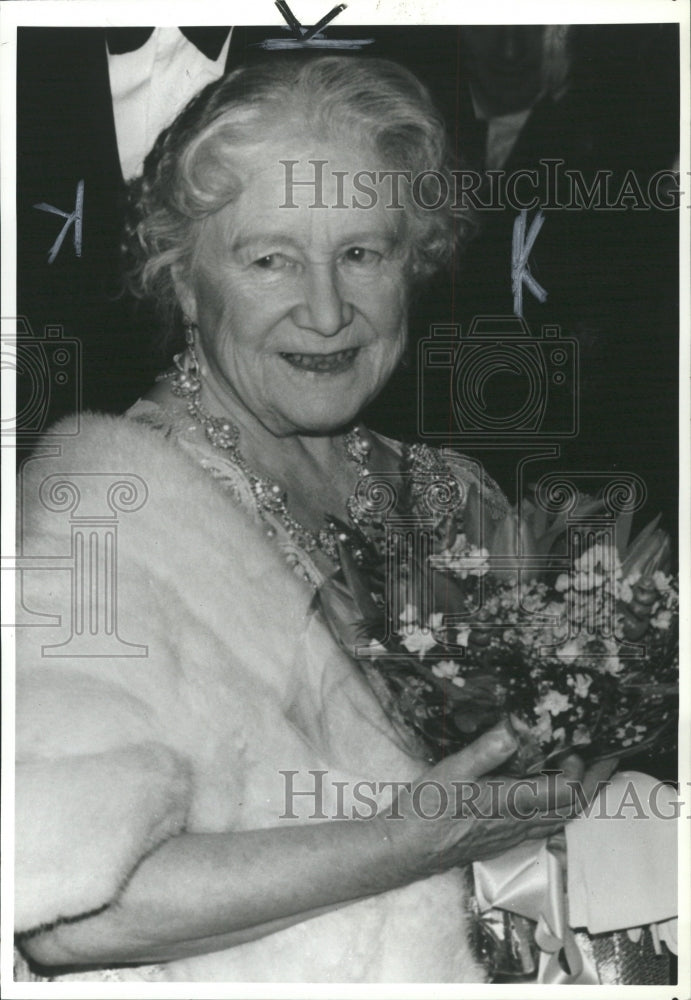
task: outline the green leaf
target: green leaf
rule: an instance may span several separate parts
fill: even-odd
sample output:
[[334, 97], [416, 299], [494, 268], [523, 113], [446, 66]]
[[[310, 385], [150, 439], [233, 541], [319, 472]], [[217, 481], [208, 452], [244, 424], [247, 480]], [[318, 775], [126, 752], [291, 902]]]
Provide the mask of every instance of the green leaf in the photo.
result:
[[332, 633], [341, 647], [352, 656], [356, 656], [356, 650], [363, 645], [368, 645], [371, 638], [375, 638], [382, 625], [380, 616], [375, 620], [366, 620], [362, 617], [359, 609], [344, 584], [332, 576], [322, 584], [315, 595], [314, 605], [320, 608]]
[[357, 564], [349, 548], [339, 540], [338, 545], [340, 562], [347, 589], [360, 612], [361, 616], [365, 621], [373, 623], [381, 619], [382, 615], [372, 597], [368, 576]]
[[463, 513], [464, 527], [464, 532], [469, 543], [478, 547], [491, 548], [495, 527], [488, 505], [481, 502], [481, 497], [477, 485], [473, 481], [468, 489], [466, 503]]
[[[506, 581], [513, 577], [517, 577], [527, 558], [534, 554], [535, 548], [528, 523], [517, 515], [515, 511], [511, 509], [496, 526], [490, 550], [490, 564], [493, 574], [497, 579]], [[499, 560], [502, 566], [496, 565]]]
[[625, 578], [637, 569], [643, 574], [642, 567], [660, 548], [667, 537], [665, 533], [658, 529], [658, 525], [661, 519], [661, 513], [654, 517], [639, 533], [634, 541], [630, 544], [622, 561], [622, 573]]
[[583, 495], [578, 501], [574, 510], [568, 514], [563, 512], [555, 517], [550, 526], [535, 538], [536, 552], [541, 555], [547, 555], [552, 551], [558, 538], [566, 532], [569, 519], [576, 517], [584, 517], [597, 512], [605, 506], [602, 498], [593, 498]]
[[625, 559], [634, 516], [632, 511], [621, 512], [616, 520], [615, 531], [615, 539], [616, 549], [621, 562]]

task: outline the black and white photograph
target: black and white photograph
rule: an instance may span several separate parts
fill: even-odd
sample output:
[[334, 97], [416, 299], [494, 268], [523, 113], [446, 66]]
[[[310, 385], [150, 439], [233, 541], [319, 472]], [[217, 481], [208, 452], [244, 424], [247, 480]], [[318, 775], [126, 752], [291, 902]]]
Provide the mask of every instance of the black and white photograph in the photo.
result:
[[671, 0], [502, 3], [280, 0], [246, 4], [20, 0], [2, 5], [3, 991], [7, 997], [438, 997], [615, 995], [606, 986], [666, 1000], [691, 996], [688, 612], [689, 474], [689, 7]]

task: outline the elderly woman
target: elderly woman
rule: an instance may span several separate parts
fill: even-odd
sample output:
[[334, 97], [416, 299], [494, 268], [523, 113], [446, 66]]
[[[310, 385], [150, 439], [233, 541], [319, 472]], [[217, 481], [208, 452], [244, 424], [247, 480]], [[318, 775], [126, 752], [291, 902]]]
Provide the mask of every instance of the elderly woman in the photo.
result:
[[[426, 211], [405, 184], [392, 194], [392, 171], [444, 171], [444, 132], [424, 89], [409, 73], [391, 63], [330, 56], [240, 68], [201, 93], [159, 138], [133, 191], [136, 218], [131, 229], [135, 282], [184, 325], [188, 344], [176, 367], [123, 417], [84, 415], [77, 440], [65, 443], [61, 457], [30, 461], [23, 480], [24, 554], [42, 557], [23, 584], [25, 606], [74, 624], [70, 642], [56, 625], [23, 630], [18, 683], [17, 919], [23, 950], [45, 975], [176, 981], [481, 981], [485, 974], [470, 948], [464, 866], [558, 829], [571, 797], [563, 777], [535, 788], [485, 782], [516, 747], [502, 727], [432, 768], [406, 744], [368, 684], [310, 608], [315, 586], [336, 570], [338, 550], [328, 514], [368, 532], [367, 516], [351, 498], [366, 472], [398, 470], [402, 447], [357, 425], [358, 415], [384, 386], [405, 349], [407, 304], [416, 285], [448, 257], [454, 242], [448, 206]], [[122, 501], [107, 570], [87, 596], [72, 588], [63, 557], [84, 551], [88, 531], [77, 522], [105, 510], [103, 497], [118, 479], [138, 495]], [[476, 802], [493, 808], [435, 810], [435, 789], [429, 808], [410, 791], [431, 778], [452, 796], [463, 781], [475, 780]], [[481, 482], [491, 515], [502, 516], [504, 500], [470, 463], [459, 458], [451, 471], [466, 484]], [[436, 452], [417, 446], [412, 463], [423, 472], [448, 469]], [[370, 808], [356, 794], [368, 783]]]

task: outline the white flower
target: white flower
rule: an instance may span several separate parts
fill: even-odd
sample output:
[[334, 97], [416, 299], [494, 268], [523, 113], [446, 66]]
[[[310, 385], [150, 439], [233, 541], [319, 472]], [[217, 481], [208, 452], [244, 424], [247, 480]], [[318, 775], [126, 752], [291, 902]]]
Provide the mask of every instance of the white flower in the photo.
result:
[[490, 552], [485, 548], [471, 547], [470, 559], [475, 563], [474, 568], [468, 569], [471, 575], [479, 576], [483, 575], [489, 571], [489, 562]]
[[469, 638], [471, 630], [470, 627], [464, 626], [457, 631], [456, 640], [457, 644], [464, 647], [468, 647]]
[[665, 630], [669, 628], [672, 620], [672, 612], [666, 609], [658, 611], [656, 615], [651, 620], [651, 624], [655, 627], [659, 629]]
[[631, 746], [635, 742], [639, 742], [646, 732], [646, 727], [641, 725], [628, 725], [625, 727], [619, 727], [616, 731], [616, 735], [621, 741], [623, 747]]
[[589, 676], [581, 673], [577, 673], [574, 678], [569, 680], [569, 683], [573, 686], [575, 695], [580, 698], [587, 698], [589, 688], [592, 682], [592, 678]]
[[617, 656], [606, 656], [601, 661], [601, 671], [615, 676], [619, 674], [623, 669], [623, 665], [619, 660]]
[[552, 736], [553, 740], [557, 741], [562, 744], [565, 739], [565, 731], [564, 727], [559, 727], [553, 731]]
[[661, 570], [657, 570], [653, 574], [652, 578], [656, 588], [662, 595], [671, 588], [671, 576], [664, 574]]
[[608, 567], [618, 563], [616, 552], [612, 553], [612, 548], [608, 539], [602, 539], [595, 542], [592, 546], [587, 549], [575, 560], [574, 565], [579, 569], [590, 568], [594, 569], [599, 566], [599, 572], [602, 572], [602, 566]]
[[556, 652], [558, 657], [561, 659], [570, 659], [581, 655], [583, 651], [581, 643], [576, 639], [572, 639], [558, 648]]
[[416, 624], [418, 619], [417, 609], [412, 603], [407, 603], [404, 610], [399, 617], [401, 622], [406, 625], [412, 625]]
[[538, 720], [536, 724], [531, 731], [533, 736], [541, 743], [547, 742], [552, 738], [551, 719], [549, 712], [537, 712]]
[[450, 679], [455, 677], [459, 669], [459, 664], [451, 660], [442, 660], [432, 666], [432, 673], [437, 677]]
[[432, 673], [436, 676], [445, 679], [450, 680], [452, 684], [461, 687], [465, 686], [466, 680], [457, 674], [460, 669], [460, 665], [456, 662], [452, 660], [443, 660], [432, 666]]
[[468, 554], [468, 544], [465, 534], [459, 533], [455, 539], [453, 545], [429, 557], [429, 563], [433, 568], [446, 569], [451, 569], [457, 559], [461, 559]]
[[421, 658], [432, 648], [437, 644], [436, 639], [431, 631], [424, 631], [419, 628], [414, 628], [411, 632], [405, 635], [402, 639], [402, 643], [411, 653], [419, 653]]
[[579, 591], [590, 590], [607, 586], [608, 589], [612, 589], [616, 582], [616, 571], [618, 560], [608, 541], [598, 541], [574, 561], [573, 582], [574, 588]]
[[484, 609], [490, 617], [496, 617], [499, 611], [500, 605], [500, 601], [497, 596], [493, 596], [485, 601], [484, 605]]
[[590, 738], [589, 733], [586, 727], [582, 725], [578, 725], [575, 729], [572, 736], [572, 742], [575, 744], [586, 744], [590, 742]]
[[447, 569], [465, 579], [470, 575], [477, 576], [483, 576], [489, 569], [489, 553], [487, 549], [467, 544], [466, 535], [459, 534], [453, 546], [439, 554], [430, 557], [430, 563], [434, 568]]
[[550, 690], [547, 694], [543, 696], [536, 707], [536, 711], [541, 714], [547, 712], [553, 715], [557, 715], [567, 710], [570, 706], [569, 698], [565, 695], [560, 693], [555, 690]]
[[428, 624], [431, 629], [438, 629], [442, 626], [444, 615], [442, 612], [437, 612], [431, 614], [428, 619]]
[[581, 592], [590, 590], [602, 586], [604, 579], [603, 575], [592, 568], [588, 568], [588, 570], [580, 570], [573, 575], [573, 585], [574, 589]]
[[544, 602], [540, 594], [530, 593], [523, 596], [522, 603], [523, 609], [527, 612], [531, 613], [543, 608]]
[[561, 592], [568, 590], [570, 586], [570, 582], [568, 574], [562, 572], [558, 577], [554, 585], [556, 591]]

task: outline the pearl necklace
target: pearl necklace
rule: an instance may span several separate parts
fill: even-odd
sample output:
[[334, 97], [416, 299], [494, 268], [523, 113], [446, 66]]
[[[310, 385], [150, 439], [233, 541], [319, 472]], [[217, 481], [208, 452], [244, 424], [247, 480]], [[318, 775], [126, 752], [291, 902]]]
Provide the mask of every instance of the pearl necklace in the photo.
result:
[[[198, 382], [190, 385], [176, 374], [171, 385], [171, 390], [175, 395], [187, 397], [186, 407], [189, 415], [203, 427], [208, 442], [215, 448], [225, 453], [228, 459], [246, 476], [260, 516], [269, 515], [279, 520], [294, 543], [307, 553], [319, 550], [336, 563], [339, 559], [339, 542], [345, 542], [348, 536], [335, 521], [328, 519], [325, 527], [315, 531], [304, 526], [290, 514], [287, 508], [287, 493], [280, 485], [259, 475], [251, 468], [240, 449], [240, 429], [226, 417], [215, 417], [200, 404], [201, 386]], [[344, 436], [345, 453], [350, 462], [357, 468], [360, 478], [369, 475], [368, 462], [372, 444], [361, 436], [360, 429], [356, 426]], [[352, 495], [345, 504], [349, 517], [355, 528], [360, 530], [370, 520]], [[266, 534], [273, 537], [274, 531], [270, 526]]]

